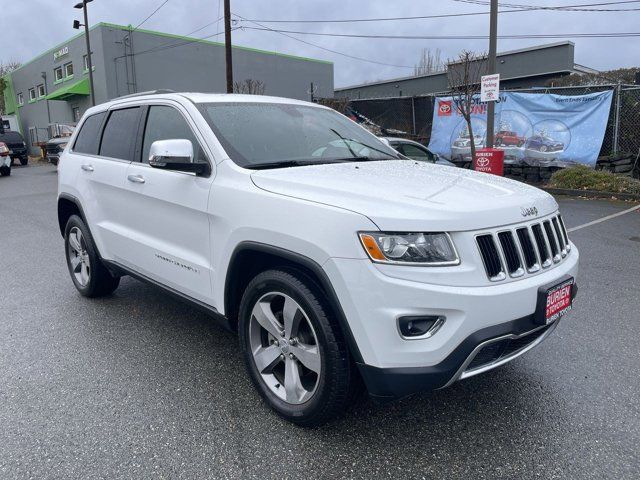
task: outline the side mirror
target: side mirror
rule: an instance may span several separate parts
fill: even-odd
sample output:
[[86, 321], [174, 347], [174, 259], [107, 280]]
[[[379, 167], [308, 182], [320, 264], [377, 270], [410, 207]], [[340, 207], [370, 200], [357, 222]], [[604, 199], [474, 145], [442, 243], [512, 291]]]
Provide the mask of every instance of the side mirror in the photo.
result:
[[190, 140], [182, 139], [167, 139], [153, 142], [150, 148], [149, 155], [149, 166], [156, 168], [184, 172], [196, 173], [198, 175], [206, 175], [210, 173], [210, 167], [208, 163], [194, 163], [193, 160], [194, 155], [193, 150], [193, 146]]

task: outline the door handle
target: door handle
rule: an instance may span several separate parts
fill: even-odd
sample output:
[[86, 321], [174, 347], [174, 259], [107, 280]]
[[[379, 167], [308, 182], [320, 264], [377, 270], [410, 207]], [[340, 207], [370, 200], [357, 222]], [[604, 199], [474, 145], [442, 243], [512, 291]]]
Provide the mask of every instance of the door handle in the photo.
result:
[[84, 164], [81, 166], [82, 170], [89, 172], [93, 172], [94, 171], [94, 167], [92, 165], [88, 164]]
[[141, 184], [145, 183], [145, 179], [140, 175], [128, 175], [127, 179], [132, 182]]

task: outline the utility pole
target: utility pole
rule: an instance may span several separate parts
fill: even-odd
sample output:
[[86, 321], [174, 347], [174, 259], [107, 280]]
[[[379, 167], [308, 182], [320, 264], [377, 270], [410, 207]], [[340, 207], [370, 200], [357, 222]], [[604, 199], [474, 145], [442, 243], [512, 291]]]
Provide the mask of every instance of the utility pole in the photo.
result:
[[[487, 67], [487, 74], [491, 75], [496, 73], [497, 35], [498, 7], [498, 0], [491, 0], [490, 7], [490, 21], [489, 44], [489, 49]], [[494, 144], [494, 131], [495, 101], [489, 101], [487, 107], [487, 139], [486, 148], [493, 148]]]
[[[84, 24], [86, 45], [87, 57], [87, 62], [89, 78], [91, 98], [91, 102], [92, 106], [95, 106], [95, 96], [93, 76], [92, 65], [91, 46], [90, 48], [89, 28], [87, 7], [87, 3], [89, 3], [94, 0], [83, 0], [82, 2], [75, 5], [74, 8], [79, 9], [83, 9], [84, 19]], [[80, 27], [79, 22], [74, 21], [74, 28], [77, 29]]]
[[232, 56], [231, 33], [231, 21], [230, 0], [224, 0], [224, 13], [225, 35], [225, 44], [226, 66], [226, 79], [227, 93], [233, 93], [233, 75]]

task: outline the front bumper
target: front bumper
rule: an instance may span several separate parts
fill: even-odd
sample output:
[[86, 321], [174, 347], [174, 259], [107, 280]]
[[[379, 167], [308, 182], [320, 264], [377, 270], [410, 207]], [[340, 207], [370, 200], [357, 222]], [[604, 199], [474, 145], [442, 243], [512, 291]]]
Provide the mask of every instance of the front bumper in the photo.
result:
[[[579, 256], [574, 245], [570, 254], [560, 265], [535, 275], [512, 282], [475, 287], [436, 285], [388, 276], [369, 260], [330, 259], [324, 266], [336, 291], [360, 355], [358, 366], [371, 396], [392, 399], [418, 392], [445, 387], [461, 377], [471, 375], [464, 373], [479, 345], [501, 337], [521, 337], [541, 327], [534, 320], [539, 288], [554, 283], [566, 275], [576, 277]], [[429, 338], [403, 339], [398, 332], [397, 318], [407, 315], [426, 315], [443, 316], [447, 319], [438, 332]], [[512, 358], [507, 356], [495, 360], [499, 365]], [[425, 279], [431, 277], [427, 268]]]

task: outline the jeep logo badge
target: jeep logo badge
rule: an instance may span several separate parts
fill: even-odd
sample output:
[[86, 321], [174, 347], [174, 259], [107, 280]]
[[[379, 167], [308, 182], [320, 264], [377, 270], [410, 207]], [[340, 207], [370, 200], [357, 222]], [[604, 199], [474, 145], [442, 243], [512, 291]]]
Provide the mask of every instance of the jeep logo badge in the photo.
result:
[[530, 207], [524, 208], [526, 207], [521, 208], [521, 213], [523, 217], [533, 216], [537, 216], [538, 215], [538, 211], [536, 207], [534, 206], [535, 207]]

